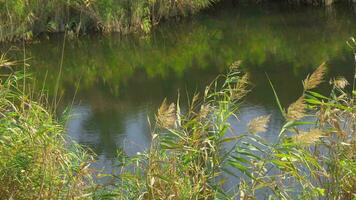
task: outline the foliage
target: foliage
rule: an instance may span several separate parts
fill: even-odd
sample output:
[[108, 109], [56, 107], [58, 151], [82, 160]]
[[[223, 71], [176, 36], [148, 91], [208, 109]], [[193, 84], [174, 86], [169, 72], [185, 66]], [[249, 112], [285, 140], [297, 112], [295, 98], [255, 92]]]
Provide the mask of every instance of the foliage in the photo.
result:
[[[239, 61], [230, 66], [230, 72], [225, 76], [219, 76], [206, 90], [203, 96], [196, 94], [189, 103], [188, 108], [182, 111], [180, 107], [179, 97], [176, 104], [164, 100], [156, 115], [156, 122], [152, 127], [152, 144], [148, 152], [139, 154], [132, 159], [122, 156], [122, 167], [112, 194], [112, 198], [125, 199], [268, 199], [319, 199], [350, 199], [355, 197], [355, 162], [354, 158], [355, 144], [355, 114], [354, 97], [350, 94], [345, 92], [344, 88], [347, 84], [346, 79], [340, 78], [334, 79], [332, 83], [333, 88], [329, 98], [311, 90], [318, 86], [322, 82], [326, 68], [325, 62], [321, 65], [309, 76], [304, 81], [304, 91], [300, 98], [293, 103], [285, 111], [279, 103], [277, 93], [271, 83], [275, 95], [282, 114], [285, 118], [285, 122], [275, 143], [270, 143], [259, 134], [266, 131], [269, 121], [269, 116], [261, 116], [254, 119], [248, 124], [248, 133], [235, 133], [232, 129], [231, 123], [237, 119], [236, 113], [241, 99], [248, 91], [248, 75], [242, 75], [239, 71]], [[230, 177], [235, 177], [239, 184], [235, 185], [225, 185]]]
[[[186, 108], [181, 107], [180, 97], [176, 103], [169, 103], [165, 99], [157, 112], [155, 122], [152, 126], [152, 142], [149, 150], [130, 158], [124, 155], [120, 157], [120, 175], [111, 175], [114, 179], [113, 184], [103, 190], [97, 191], [90, 187], [91, 174], [88, 170], [88, 158], [81, 148], [64, 141], [62, 126], [56, 122], [51, 114], [25, 94], [26, 88], [21, 92], [19, 76], [12, 76], [1, 85], [0, 112], [0, 191], [3, 199], [32, 199], [39, 196], [44, 199], [85, 198], [93, 197], [101, 199], [262, 199], [347, 199], [355, 198], [355, 128], [356, 124], [355, 97], [355, 80], [351, 94], [346, 91], [349, 84], [346, 79], [339, 77], [331, 80], [332, 90], [328, 97], [313, 90], [324, 81], [327, 68], [324, 62], [314, 72], [303, 81], [303, 91], [299, 98], [285, 110], [280, 103], [277, 91], [270, 81], [279, 108], [285, 121], [275, 142], [266, 141], [262, 133], [267, 131], [270, 115], [260, 116], [250, 121], [246, 127], [247, 131], [243, 133], [236, 133], [231, 125], [237, 120], [239, 106], [243, 98], [249, 91], [249, 75], [241, 73], [240, 62], [236, 62], [231, 65], [227, 74], [217, 77], [206, 89], [203, 95], [195, 94]], [[1, 57], [1, 67], [15, 64]], [[232, 178], [239, 184], [227, 184]], [[353, 48], [355, 41], [351, 38], [349, 43]]]
[[[87, 153], [80, 147], [74, 143], [65, 139], [63, 125], [57, 122], [54, 118], [53, 114], [39, 103], [33, 100], [32, 94], [23, 91], [22, 84], [23, 80], [22, 76], [17, 74], [9, 77], [0, 84], [0, 194], [0, 199], [74, 199], [83, 198], [91, 193], [92, 187], [92, 180], [89, 166], [91, 159]], [[9, 66], [9, 62], [2, 57], [0, 61], [0, 67]]]
[[[344, 39], [355, 33], [356, 27], [350, 25], [349, 20], [350, 16], [345, 14], [345, 10], [334, 10], [335, 12], [326, 15], [323, 9], [309, 11], [281, 13], [277, 11], [265, 15], [265, 10], [258, 7], [246, 7], [220, 12], [213, 16], [204, 16], [189, 20], [180, 22], [175, 25], [164, 23], [151, 35], [144, 38], [128, 37], [100, 37], [100, 39], [94, 39], [83, 37], [76, 40], [67, 40], [64, 52], [63, 68], [65, 75], [60, 79], [59, 90], [63, 92], [74, 90], [78, 81], [78, 74], [85, 78], [80, 79], [79, 93], [86, 91], [98, 85], [105, 85], [105, 91], [114, 96], [120, 96], [122, 91], [136, 91], [131, 82], [140, 83], [136, 76], [145, 75], [151, 81], [161, 80], [173, 86], [172, 79], [181, 79], [187, 74], [191, 74], [199, 70], [203, 72], [214, 70], [214, 74], [223, 73], [227, 64], [237, 58], [244, 61], [243, 70], [257, 72], [261, 70], [270, 72], [273, 78], [286, 81], [292, 80], [295, 85], [299, 80], [298, 76], [304, 76], [306, 72], [311, 70], [322, 60], [327, 60], [333, 63], [333, 73], [340, 73], [344, 68], [338, 68], [339, 65], [348, 65], [349, 61], [347, 50], [344, 44]], [[46, 80], [46, 88], [51, 92], [57, 82], [58, 60], [62, 48], [58, 48], [58, 40], [63, 39], [59, 37], [47, 41], [43, 40], [39, 43], [32, 44], [26, 48], [27, 56], [33, 58], [27, 62], [34, 66], [31, 70], [37, 80]], [[252, 73], [253, 83], [260, 86], [255, 89], [266, 91], [269, 89], [262, 73]], [[282, 26], [284, 20], [287, 24], [302, 23], [307, 23], [312, 19], [315, 28], [311, 29], [304, 26]], [[277, 76], [277, 73], [271, 73], [277, 68], [281, 68], [281, 72], [288, 75]], [[291, 95], [281, 94], [282, 101]], [[162, 96], [157, 96], [157, 101], [162, 98]], [[303, 38], [303, 42], [299, 40], [294, 38]], [[23, 56], [21, 51], [18, 59]], [[261, 94], [259, 90], [256, 94]], [[215, 78], [211, 75], [210, 79]]]
[[91, 30], [106, 32], [120, 32], [125, 33], [131, 31], [138, 31], [149, 32], [152, 26], [156, 24], [163, 18], [186, 15], [190, 14], [207, 7], [214, 1], [210, 0], [181, 0], [177, 1], [161, 0], [66, 0], [13, 0], [9, 1], [0, 1], [0, 41], [13, 40], [21, 38], [30, 39], [35, 34], [42, 32], [61, 32], [67, 30], [72, 34], [77, 34]]

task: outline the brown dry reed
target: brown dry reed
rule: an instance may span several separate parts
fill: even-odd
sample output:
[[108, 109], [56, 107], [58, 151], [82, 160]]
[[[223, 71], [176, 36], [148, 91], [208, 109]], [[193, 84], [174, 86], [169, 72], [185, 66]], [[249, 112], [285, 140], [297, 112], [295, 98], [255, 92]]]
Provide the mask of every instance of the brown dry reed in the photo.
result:
[[323, 82], [323, 78], [326, 72], [326, 64], [325, 62], [321, 64], [312, 74], [307, 76], [305, 80], [303, 81], [304, 89], [307, 90], [313, 89], [317, 87], [319, 84]]
[[319, 139], [325, 135], [325, 133], [321, 130], [317, 128], [314, 128], [308, 131], [302, 131], [298, 134], [293, 136], [292, 138], [295, 143], [306, 145], [310, 145], [315, 143], [320, 140]]
[[248, 123], [248, 128], [249, 132], [254, 134], [264, 132], [266, 132], [268, 127], [268, 124], [270, 120], [271, 115], [266, 115], [264, 116], [260, 116], [255, 118]]
[[298, 98], [298, 100], [293, 103], [288, 107], [287, 112], [287, 119], [290, 120], [298, 120], [304, 117], [305, 115], [306, 104], [305, 103], [304, 96], [302, 96]]

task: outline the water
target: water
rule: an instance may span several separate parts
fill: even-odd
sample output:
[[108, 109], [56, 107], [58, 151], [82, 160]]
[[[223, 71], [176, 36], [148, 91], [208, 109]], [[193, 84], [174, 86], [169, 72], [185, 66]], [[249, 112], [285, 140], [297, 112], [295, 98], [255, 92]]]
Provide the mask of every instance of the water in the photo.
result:
[[[351, 36], [356, 36], [356, 16], [352, 8], [346, 7], [314, 8], [294, 8], [274, 4], [262, 5], [237, 5], [223, 4], [194, 17], [174, 22], [165, 22], [155, 29], [152, 34], [144, 37], [135, 35], [125, 36], [116, 35], [104, 36], [93, 35], [66, 41], [64, 51], [64, 57], [59, 85], [60, 109], [73, 105], [70, 111], [72, 116], [66, 125], [70, 136], [81, 144], [92, 148], [98, 156], [97, 168], [105, 168], [110, 171], [115, 159], [116, 151], [122, 148], [130, 155], [147, 148], [151, 138], [146, 117], [152, 117], [165, 96], [172, 102], [177, 97], [177, 93], [192, 95], [194, 91], [200, 91], [217, 75], [226, 71], [226, 67], [235, 60], [243, 60], [242, 71], [250, 73], [253, 90], [247, 97], [239, 112], [240, 121], [233, 125], [237, 133], [246, 130], [246, 123], [256, 116], [272, 113], [272, 119], [268, 132], [264, 133], [266, 138], [273, 140], [282, 122], [281, 116], [277, 108], [272, 92], [265, 75], [266, 72], [273, 81], [283, 104], [287, 105], [297, 99], [302, 89], [301, 80], [322, 62], [327, 61], [329, 68], [329, 77], [341, 75], [351, 80], [353, 72], [353, 57], [345, 42]], [[57, 35], [26, 46], [26, 53], [30, 59], [31, 69], [39, 87], [44, 83], [50, 95], [54, 94], [61, 61], [61, 52], [63, 45], [63, 35]], [[327, 83], [320, 89], [325, 91]]]

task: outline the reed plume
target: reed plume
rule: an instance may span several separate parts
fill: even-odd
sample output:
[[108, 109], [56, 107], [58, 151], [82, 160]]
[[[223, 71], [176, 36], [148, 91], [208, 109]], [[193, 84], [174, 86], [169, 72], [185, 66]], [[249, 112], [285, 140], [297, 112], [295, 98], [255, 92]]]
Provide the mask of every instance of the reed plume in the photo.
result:
[[212, 109], [212, 107], [208, 104], [204, 104], [202, 105], [201, 106], [200, 111], [198, 116], [200, 120], [201, 119], [205, 119], [209, 114]]
[[307, 78], [303, 81], [304, 89], [305, 90], [309, 90], [315, 88], [321, 83], [323, 82], [323, 78], [326, 72], [326, 65], [324, 61], [310, 76], [308, 74]]
[[249, 132], [254, 134], [264, 132], [266, 132], [268, 127], [268, 124], [270, 120], [270, 115], [263, 115], [265, 116], [260, 116], [253, 119], [248, 123], [248, 130]]
[[298, 120], [304, 117], [305, 115], [306, 104], [305, 103], [304, 96], [302, 96], [298, 98], [298, 100], [293, 103], [288, 107], [287, 114], [287, 119], [290, 120]]
[[321, 130], [317, 128], [315, 128], [310, 130], [305, 132], [306, 131], [301, 131], [301, 133], [292, 137], [292, 140], [296, 143], [300, 144], [304, 144], [308, 145], [313, 144], [319, 140], [324, 134], [325, 133]]
[[342, 89], [344, 89], [348, 84], [349, 86], [349, 82], [343, 77], [338, 77], [336, 78], [331, 80], [331, 84], [332, 84], [336, 87]]
[[243, 98], [250, 90], [248, 88], [249, 78], [249, 74], [247, 73], [243, 75], [235, 85], [231, 92], [231, 96], [232, 100], [239, 100]]
[[161, 105], [157, 112], [156, 118], [157, 122], [158, 125], [163, 128], [171, 128], [175, 126], [175, 123], [177, 119], [175, 103], [171, 103], [169, 106], [166, 100], [165, 98]]

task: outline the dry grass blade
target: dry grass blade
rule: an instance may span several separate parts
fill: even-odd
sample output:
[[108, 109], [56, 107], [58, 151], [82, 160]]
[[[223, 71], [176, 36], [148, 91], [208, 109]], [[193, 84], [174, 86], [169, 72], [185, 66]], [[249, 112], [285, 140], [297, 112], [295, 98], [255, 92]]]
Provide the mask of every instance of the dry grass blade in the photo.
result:
[[156, 118], [157, 120], [158, 125], [163, 128], [170, 128], [174, 127], [175, 123], [177, 119], [175, 103], [170, 103], [172, 104], [168, 105], [165, 98], [158, 110]]
[[266, 132], [268, 127], [268, 124], [270, 120], [270, 115], [263, 115], [265, 116], [260, 116], [255, 118], [248, 123], [248, 130], [249, 132], [254, 134], [264, 132]]
[[307, 132], [302, 131], [301, 133], [292, 137], [292, 140], [296, 143], [300, 144], [304, 144], [309, 145], [314, 143], [318, 141], [324, 134], [325, 133], [321, 130], [317, 128], [314, 128]]
[[310, 76], [308, 76], [303, 82], [304, 88], [305, 90], [309, 90], [314, 88], [318, 86], [321, 82], [322, 83], [324, 76], [326, 72], [326, 65], [324, 61]]
[[304, 96], [301, 96], [297, 101], [293, 103], [288, 107], [287, 114], [287, 119], [290, 120], [298, 120], [304, 117], [305, 115], [306, 104], [305, 103]]
[[0, 67], [9, 67], [17, 64], [17, 62], [15, 61], [11, 61], [5, 58], [5, 55], [4, 54], [0, 56]]
[[197, 94], [194, 94], [192, 101], [190, 105], [191, 109], [194, 109], [195, 106], [199, 100], [199, 93], [195, 93]]

